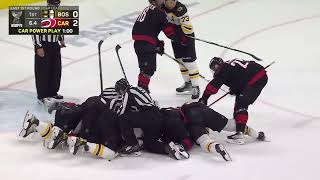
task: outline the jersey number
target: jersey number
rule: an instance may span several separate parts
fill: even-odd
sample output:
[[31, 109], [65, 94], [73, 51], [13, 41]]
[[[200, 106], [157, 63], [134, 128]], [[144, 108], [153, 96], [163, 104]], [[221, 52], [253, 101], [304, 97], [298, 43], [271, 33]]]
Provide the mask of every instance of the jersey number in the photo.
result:
[[150, 6], [144, 9], [142, 13], [138, 16], [137, 21], [139, 22], [143, 22], [145, 19], [147, 13], [150, 9], [153, 10], [155, 9], [155, 6], [151, 5]]
[[189, 16], [184, 16], [186, 17], [182, 17], [181, 20], [182, 23], [186, 22], [190, 20]]
[[246, 62], [237, 60], [232, 60], [230, 63], [230, 65], [234, 66], [238, 65], [243, 68], [246, 69], [249, 63], [250, 62]]

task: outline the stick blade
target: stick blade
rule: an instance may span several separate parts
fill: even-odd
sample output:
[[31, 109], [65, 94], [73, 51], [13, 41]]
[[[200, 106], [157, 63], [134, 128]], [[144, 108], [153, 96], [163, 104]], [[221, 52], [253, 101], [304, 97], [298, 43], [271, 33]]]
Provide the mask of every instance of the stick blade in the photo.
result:
[[121, 47], [118, 43], [115, 48], [117, 52], [119, 49], [121, 49]]
[[98, 49], [100, 49], [102, 45], [102, 44], [104, 41], [105, 40], [100, 40], [98, 44]]

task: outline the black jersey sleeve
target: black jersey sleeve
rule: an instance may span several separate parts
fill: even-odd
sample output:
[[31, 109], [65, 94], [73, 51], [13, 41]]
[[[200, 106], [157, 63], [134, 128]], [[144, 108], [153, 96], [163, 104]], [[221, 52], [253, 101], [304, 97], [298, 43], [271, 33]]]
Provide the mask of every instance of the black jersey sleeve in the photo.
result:
[[214, 79], [210, 81], [207, 85], [203, 95], [202, 98], [204, 99], [208, 99], [212, 94], [216, 94], [222, 85], [227, 81], [228, 77], [228, 68], [226, 64], [222, 64], [224, 65], [221, 65], [220, 69], [216, 71], [216, 73], [214, 75]]

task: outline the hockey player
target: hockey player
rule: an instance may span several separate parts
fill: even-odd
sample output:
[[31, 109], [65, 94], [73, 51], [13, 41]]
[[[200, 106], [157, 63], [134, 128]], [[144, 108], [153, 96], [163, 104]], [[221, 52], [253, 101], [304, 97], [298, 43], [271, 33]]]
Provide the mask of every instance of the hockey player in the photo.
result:
[[209, 97], [213, 94], [217, 93], [219, 89], [222, 85], [227, 85], [230, 89], [230, 94], [234, 94], [236, 96], [234, 110], [234, 118], [236, 121], [236, 134], [228, 136], [228, 142], [232, 143], [243, 144], [244, 142], [244, 135], [246, 124], [248, 120], [248, 106], [254, 103], [267, 83], [268, 79], [266, 72], [263, 66], [253, 61], [247, 61], [236, 59], [224, 62], [222, 58], [218, 57], [214, 57], [210, 62], [209, 67], [214, 73], [214, 79], [210, 81], [205, 90], [200, 100], [199, 101], [206, 104]]
[[[119, 129], [117, 126], [118, 117], [116, 113], [108, 108], [113, 109], [115, 104], [114, 101], [118, 96], [112, 88], [106, 88], [102, 96], [96, 96], [88, 98], [83, 104], [78, 105], [67, 103], [61, 103], [56, 107], [55, 124], [42, 122], [29, 112], [26, 115], [23, 124], [23, 128], [19, 135], [23, 137], [26, 137], [32, 133], [38, 133], [43, 137], [45, 146], [50, 149], [54, 149], [60, 144], [67, 142], [70, 150], [75, 155], [81, 145], [83, 145], [85, 150], [92, 153], [92, 154], [109, 160], [117, 156], [116, 152], [120, 149], [122, 142]], [[75, 133], [78, 137], [74, 137]]]
[[[198, 102], [194, 102], [189, 104], [185, 104], [180, 108], [185, 118], [186, 124], [189, 131], [194, 140], [199, 144], [200, 144], [201, 148], [207, 152], [213, 152], [214, 149], [223, 156], [225, 160], [230, 159], [222, 153], [224, 148], [223, 146], [214, 142], [207, 134], [206, 128], [209, 128], [214, 131], [221, 132], [222, 130], [231, 132], [235, 132], [236, 130], [235, 120], [233, 119], [228, 120], [226, 117], [203, 104]], [[265, 140], [265, 136], [263, 132], [258, 132], [249, 126], [245, 126], [245, 130], [244, 134], [254, 138], [261, 141]]]
[[159, 53], [161, 56], [164, 52], [164, 42], [159, 40], [158, 36], [161, 31], [169, 38], [177, 42], [181, 43], [185, 43], [186, 39], [183, 35], [178, 35], [175, 31], [173, 24], [169, 23], [166, 17], [166, 13], [161, 9], [160, 9], [163, 3], [163, 0], [149, 0], [150, 5], [143, 10], [143, 11], [138, 17], [133, 27], [132, 33], [132, 37], [134, 41], [134, 47], [138, 60], [140, 71], [138, 78], [138, 86], [144, 88], [149, 93], [149, 85], [150, 79], [153, 75], [156, 70], [156, 53]]
[[[182, 77], [183, 77], [184, 83], [181, 87], [176, 88], [177, 94], [186, 93], [191, 91], [192, 99], [196, 99], [200, 97], [199, 81], [200, 75], [199, 77], [199, 72], [196, 60], [195, 40], [186, 36], [187, 41], [186, 41], [185, 45], [175, 41], [172, 41], [172, 46], [174, 53], [175, 58], [181, 63], [179, 65]], [[167, 17], [169, 22], [176, 25], [175, 28], [176, 32], [180, 32], [177, 34], [183, 34], [194, 37], [193, 25], [192, 24], [186, 6], [180, 2], [176, 0], [165, 0], [164, 8], [167, 13]]]
[[[189, 104], [185, 104], [179, 108], [170, 108], [166, 110], [173, 112], [171, 114], [171, 119], [178, 119], [184, 123], [190, 135], [195, 142], [200, 145], [200, 146], [203, 151], [212, 153], [215, 152], [221, 155], [224, 160], [228, 161], [232, 160], [230, 156], [223, 145], [216, 142], [208, 135], [207, 127], [214, 131], [221, 132], [222, 130], [231, 132], [235, 132], [236, 130], [235, 120], [233, 119], [228, 120], [226, 117], [217, 112], [203, 104], [198, 102], [194, 102]], [[265, 136], [263, 132], [258, 132], [251, 128], [247, 126], [245, 128], [245, 135], [247, 135], [261, 141], [265, 140]], [[174, 114], [178, 114], [181, 116], [174, 116]]]
[[[170, 116], [172, 120], [176, 120], [177, 119], [184, 124], [188, 131], [193, 141], [200, 145], [201, 149], [202, 149], [206, 152], [215, 152], [221, 155], [225, 161], [230, 161], [231, 157], [230, 156], [223, 145], [215, 142], [214, 140], [210, 138], [206, 130], [206, 127], [209, 127], [216, 131], [221, 131], [225, 127], [227, 119], [223, 116], [217, 113], [211, 109], [207, 110], [208, 107], [201, 103], [195, 102], [197, 103], [186, 104], [179, 108], [166, 108], [166, 110], [171, 112]], [[225, 118], [224, 120], [220, 120], [221, 118]], [[207, 108], [203, 108], [204, 105]]]
[[[162, 137], [163, 132], [162, 129], [165, 124], [162, 115], [154, 101], [149, 94], [143, 89], [139, 87], [134, 87], [130, 86], [126, 79], [120, 79], [115, 83], [115, 88], [119, 93], [123, 95], [122, 105], [118, 111], [120, 116], [119, 120], [119, 124], [121, 131], [121, 133], [126, 143], [126, 144], [120, 152], [122, 155], [133, 154], [137, 155], [141, 155], [140, 151], [142, 148], [139, 144], [132, 128], [141, 128], [143, 132], [143, 148], [151, 152], [162, 154], [168, 154], [172, 156], [177, 160], [182, 159], [189, 158], [189, 154], [185, 151], [184, 147], [179, 144], [171, 142], [168, 145], [163, 142], [157, 140]], [[179, 140], [183, 141], [183, 137]]]
[[105, 110], [94, 123], [96, 124], [91, 130], [95, 132], [95, 138], [91, 141], [87, 139], [81, 137], [73, 136], [69, 136], [67, 141], [68, 143], [70, 152], [75, 155], [79, 150], [83, 148], [85, 152], [88, 152], [95, 156], [109, 160], [111, 160], [118, 156], [118, 152], [122, 146], [123, 141], [120, 134], [120, 130], [118, 127], [118, 117], [117, 113], [111, 110]]
[[165, 108], [160, 110], [163, 120], [162, 137], [149, 146], [147, 150], [154, 153], [161, 154], [167, 154], [177, 160], [186, 159], [188, 159], [190, 155], [189, 155], [187, 151], [188, 151], [192, 148], [193, 144], [192, 140], [190, 139], [189, 134], [183, 123], [180, 119], [178, 113], [172, 111]]

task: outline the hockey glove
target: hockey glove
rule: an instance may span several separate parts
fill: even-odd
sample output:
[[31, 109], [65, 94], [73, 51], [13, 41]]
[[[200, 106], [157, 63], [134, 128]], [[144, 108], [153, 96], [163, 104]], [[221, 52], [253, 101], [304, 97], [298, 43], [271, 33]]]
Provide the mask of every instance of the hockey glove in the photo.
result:
[[156, 53], [157, 53], [162, 56], [164, 53], [164, 43], [165, 45], [164, 41], [160, 40], [162, 41], [158, 41], [156, 48]]
[[201, 97], [203, 98], [200, 98], [198, 102], [203, 104], [207, 105], [207, 103], [208, 99]]
[[229, 90], [229, 94], [233, 96], [237, 95], [236, 94], [235, 91], [230, 88]]

